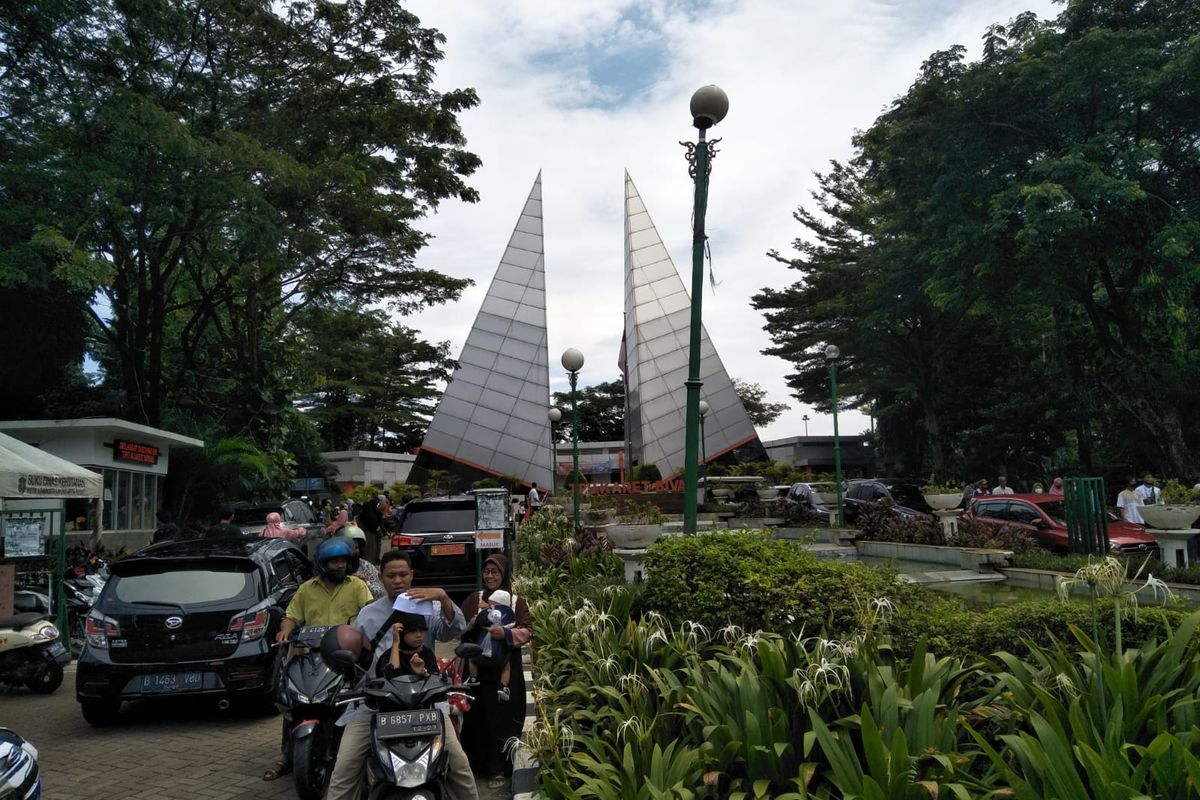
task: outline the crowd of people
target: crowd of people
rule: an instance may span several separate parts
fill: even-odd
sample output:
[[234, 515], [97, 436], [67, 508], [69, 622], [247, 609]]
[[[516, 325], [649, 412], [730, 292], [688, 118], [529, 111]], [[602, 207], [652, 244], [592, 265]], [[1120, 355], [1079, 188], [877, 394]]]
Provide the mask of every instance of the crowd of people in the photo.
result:
[[[532, 637], [532, 621], [526, 600], [513, 594], [507, 559], [501, 554], [490, 555], [482, 565], [483, 590], [473, 593], [457, 606], [442, 588], [412, 586], [414, 572], [411, 557], [399, 549], [384, 553], [377, 567], [361, 553], [366, 534], [348, 521], [315, 549], [314, 558], [317, 575], [300, 586], [288, 606], [276, 640], [283, 644], [298, 627], [351, 624], [361, 632], [375, 676], [402, 674], [427, 675], [440, 669], [428, 642], [470, 641], [482, 645], [485, 654], [462, 667], [472, 700], [458, 733], [448, 730], [445, 743], [448, 761], [447, 790], [453, 800], [477, 797], [474, 774], [487, 779], [489, 788], [502, 789], [513, 768], [504, 743], [521, 732], [526, 707], [522, 649]], [[363, 706], [351, 705], [337, 722], [344, 729], [325, 798], [358, 798], [370, 748], [370, 714]], [[290, 731], [293, 721], [283, 717], [280, 753], [262, 776], [271, 781], [291, 772]], [[435, 612], [425, 616], [394, 610], [394, 602], [402, 594], [415, 602], [431, 602]]]
[[[473, 593], [457, 606], [442, 588], [413, 587], [413, 564], [409, 554], [395, 549], [384, 553], [376, 566], [369, 546], [393, 528], [399, 512], [385, 492], [364, 503], [324, 503], [317, 507], [327, 537], [312, 551], [316, 576], [301, 584], [288, 605], [276, 639], [282, 644], [300, 627], [352, 624], [368, 642], [376, 676], [438, 672], [438, 661], [427, 643], [468, 641], [481, 645], [485, 654], [461, 666], [472, 701], [459, 724], [458, 734], [448, 732], [445, 745], [448, 758], [447, 789], [452, 800], [477, 798], [474, 774], [486, 779], [490, 789], [502, 789], [513, 768], [505, 744], [521, 733], [527, 701], [521, 652], [532, 636], [532, 621], [526, 600], [513, 594], [507, 559], [498, 553], [487, 558], [482, 567], [483, 590]], [[365, 777], [370, 745], [369, 711], [352, 704], [337, 722], [344, 729], [325, 798], [357, 798]], [[263, 774], [263, 780], [274, 780], [293, 771], [290, 747], [293, 720], [283, 716], [279, 753]], [[223, 507], [203, 536], [214, 539], [242, 535], [231, 508]], [[270, 512], [259, 536], [296, 539], [306, 535], [304, 528], [286, 526], [278, 512]], [[182, 532], [167, 511], [160, 511], [154, 542], [182, 539]], [[424, 617], [394, 610], [393, 604], [402, 593], [415, 602], [431, 602], [436, 612]], [[530, 514], [540, 508], [542, 497], [535, 485], [525, 500]]]
[[[1143, 473], [1140, 480], [1132, 475], [1127, 478], [1124, 488], [1117, 494], [1115, 504], [1123, 520], [1140, 525], [1146, 524], [1138, 508], [1150, 505], [1163, 505], [1162, 491], [1151, 472]], [[990, 487], [988, 479], [984, 478], [968, 485], [964, 491], [964, 499], [967, 504], [972, 498], [984, 495], [1010, 495], [1015, 493], [1013, 488], [1008, 484], [1007, 476], [999, 475], [995, 487]], [[1032, 492], [1036, 494], [1064, 495], [1064, 478], [1055, 476], [1047, 491], [1039, 481], [1032, 485]], [[1193, 486], [1193, 491], [1200, 492], [1200, 481]]]

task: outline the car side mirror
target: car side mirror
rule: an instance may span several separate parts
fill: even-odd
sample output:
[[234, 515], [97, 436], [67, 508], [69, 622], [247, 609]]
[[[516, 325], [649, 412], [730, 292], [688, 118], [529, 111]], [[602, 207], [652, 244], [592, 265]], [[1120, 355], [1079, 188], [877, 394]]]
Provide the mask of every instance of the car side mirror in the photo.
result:
[[1050, 523], [1044, 519], [1040, 518], [1035, 522], [1035, 527], [1042, 529], [1046, 529], [1051, 527]]
[[470, 659], [479, 656], [483, 654], [483, 648], [478, 644], [467, 642], [459, 645], [455, 650], [455, 655], [461, 658]]

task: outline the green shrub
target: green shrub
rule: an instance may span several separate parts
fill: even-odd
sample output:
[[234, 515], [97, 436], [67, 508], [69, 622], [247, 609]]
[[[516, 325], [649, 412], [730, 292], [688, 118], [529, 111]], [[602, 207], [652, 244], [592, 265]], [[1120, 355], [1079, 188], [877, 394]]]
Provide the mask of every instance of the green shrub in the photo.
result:
[[662, 480], [660, 469], [654, 464], [640, 464], [632, 468], [631, 475], [632, 481], [643, 481], [654, 482]]
[[856, 525], [861, 532], [859, 538], [870, 540], [916, 544], [945, 545], [945, 538], [939, 526], [927, 519], [916, 517], [904, 517], [885, 507], [867, 507], [859, 510]]
[[1048, 554], [1051, 553], [1021, 529], [1004, 526], [995, 526], [973, 519], [961, 519], [958, 525], [958, 529], [951, 544], [958, 547], [966, 547], [1008, 550], [1015, 554], [1020, 553]]
[[[892, 644], [898, 658], [903, 659], [913, 653], [921, 640], [927, 640], [929, 650], [943, 656], [962, 659], [968, 663], [990, 657], [997, 652], [1006, 651], [1022, 657], [1029, 656], [1031, 646], [1049, 647], [1054, 641], [1072, 641], [1071, 626], [1087, 631], [1092, 631], [1093, 616], [1090, 604], [1080, 600], [1065, 601], [1052, 599], [981, 608], [966, 607], [957, 599], [931, 596], [934, 592], [911, 595], [899, 605], [892, 623]], [[1143, 607], [1134, 615], [1127, 614], [1123, 621], [1124, 645], [1135, 648], [1150, 638], [1162, 639], [1169, 628], [1177, 628], [1186, 616], [1184, 612], [1156, 607]], [[1101, 614], [1111, 614], [1112, 602], [1101, 602]]]
[[792, 634], [804, 629], [813, 634], [825, 630], [841, 634], [854, 628], [857, 615], [869, 598], [886, 597], [893, 600], [907, 591], [891, 573], [854, 562], [822, 562], [794, 541], [772, 540], [762, 532], [735, 531], [661, 539], [650, 548], [644, 562], [646, 576], [642, 599], [647, 610], [655, 611], [676, 622], [687, 620], [715, 629], [731, 624], [748, 631], [765, 630]]

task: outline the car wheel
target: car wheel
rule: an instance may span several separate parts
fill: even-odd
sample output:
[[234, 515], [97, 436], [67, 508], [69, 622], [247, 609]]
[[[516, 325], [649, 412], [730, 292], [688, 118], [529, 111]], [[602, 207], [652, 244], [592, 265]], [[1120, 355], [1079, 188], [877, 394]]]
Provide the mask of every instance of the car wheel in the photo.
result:
[[57, 663], [48, 663], [38, 672], [26, 681], [28, 688], [37, 694], [51, 694], [61, 685], [64, 675], [62, 667]]
[[108, 727], [117, 721], [121, 704], [120, 700], [93, 699], [80, 699], [81, 712], [85, 720], [93, 727]]

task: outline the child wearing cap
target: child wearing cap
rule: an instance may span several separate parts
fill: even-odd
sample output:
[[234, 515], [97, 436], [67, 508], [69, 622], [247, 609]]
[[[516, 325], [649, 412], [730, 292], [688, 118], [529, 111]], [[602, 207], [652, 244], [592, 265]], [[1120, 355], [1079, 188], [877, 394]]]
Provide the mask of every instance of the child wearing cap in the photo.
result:
[[422, 615], [403, 612], [395, 612], [395, 616], [398, 620], [392, 624], [392, 643], [387, 664], [381, 665], [382, 677], [389, 678], [401, 675], [415, 675], [423, 677], [439, 672], [436, 657], [432, 650], [425, 646], [428, 627], [427, 619]]

